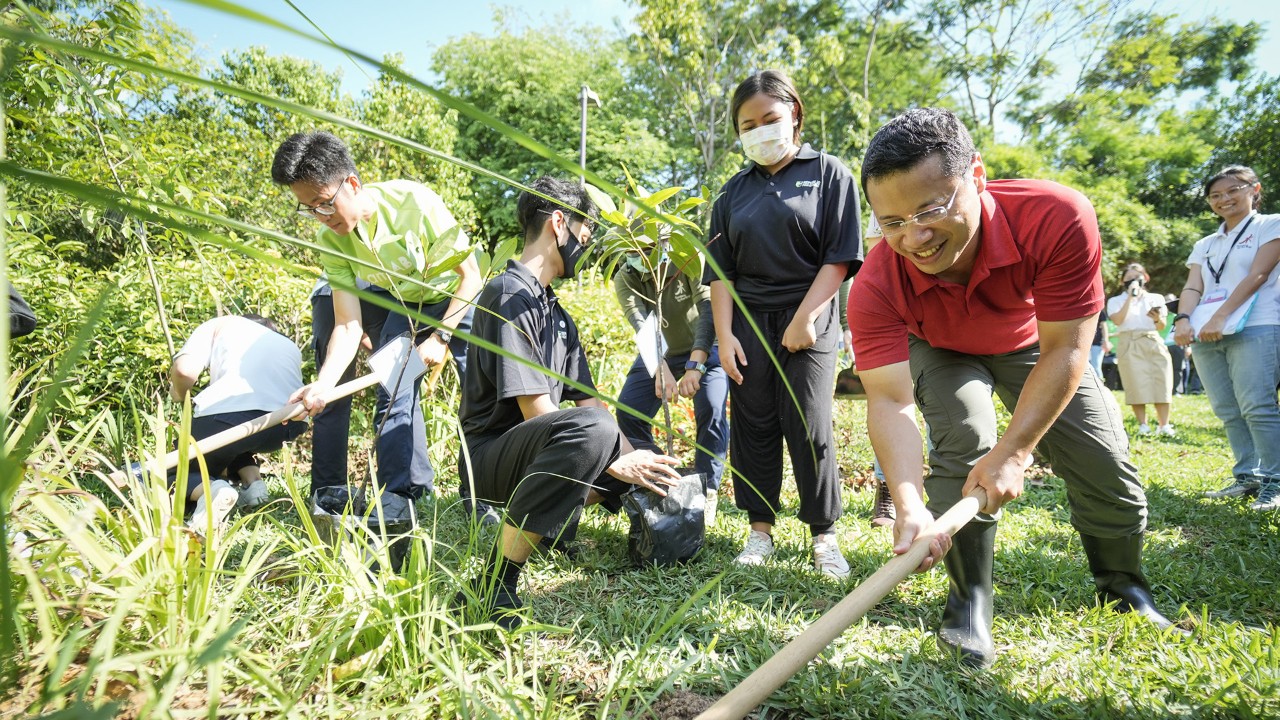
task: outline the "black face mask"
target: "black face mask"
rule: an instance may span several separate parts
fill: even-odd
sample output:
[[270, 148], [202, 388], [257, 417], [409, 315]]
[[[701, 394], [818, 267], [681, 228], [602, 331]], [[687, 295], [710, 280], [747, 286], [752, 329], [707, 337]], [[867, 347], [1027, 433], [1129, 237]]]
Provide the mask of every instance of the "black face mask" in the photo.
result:
[[568, 238], [563, 245], [557, 246], [563, 266], [562, 278], [572, 278], [576, 275], [578, 263], [585, 254], [587, 250], [569, 228], [566, 222], [566, 230]]

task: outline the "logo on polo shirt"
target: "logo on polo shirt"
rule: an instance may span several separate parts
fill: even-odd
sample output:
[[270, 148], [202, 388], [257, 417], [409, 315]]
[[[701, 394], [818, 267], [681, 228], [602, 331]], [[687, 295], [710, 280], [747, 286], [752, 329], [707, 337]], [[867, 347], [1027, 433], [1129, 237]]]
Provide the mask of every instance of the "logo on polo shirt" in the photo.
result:
[[796, 188], [812, 188], [816, 189], [821, 187], [822, 182], [819, 180], [804, 180], [796, 182]]

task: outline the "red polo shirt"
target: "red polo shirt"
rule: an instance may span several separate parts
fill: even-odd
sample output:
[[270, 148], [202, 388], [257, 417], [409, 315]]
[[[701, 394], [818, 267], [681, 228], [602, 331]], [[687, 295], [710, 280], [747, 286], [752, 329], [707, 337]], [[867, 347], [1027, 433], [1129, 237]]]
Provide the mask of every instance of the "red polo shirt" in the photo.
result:
[[919, 337], [934, 347], [975, 355], [1003, 354], [1025, 348], [1038, 341], [1037, 320], [1053, 322], [1078, 319], [1099, 312], [1105, 301], [1100, 273], [1100, 236], [1094, 208], [1081, 193], [1053, 182], [1036, 180], [994, 180], [981, 195], [982, 216], [978, 254], [967, 285], [946, 282], [918, 270], [883, 241], [869, 253], [854, 282], [847, 308], [858, 370], [865, 370], [908, 360], [908, 335]]

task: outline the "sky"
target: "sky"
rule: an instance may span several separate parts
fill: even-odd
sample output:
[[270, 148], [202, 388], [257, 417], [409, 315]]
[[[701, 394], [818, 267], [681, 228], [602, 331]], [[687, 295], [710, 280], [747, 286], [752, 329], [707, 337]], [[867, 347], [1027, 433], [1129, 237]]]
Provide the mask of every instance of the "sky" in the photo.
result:
[[[524, 0], [497, 4], [472, 0], [377, 0], [361, 3], [344, 0], [291, 0], [294, 5], [338, 43], [378, 59], [395, 51], [404, 54], [408, 73], [431, 83], [430, 59], [435, 50], [451, 38], [469, 33], [494, 34], [496, 13], [504, 13], [517, 28], [566, 21], [599, 26], [612, 33], [627, 28], [635, 9], [627, 0]], [[247, 20], [181, 0], [150, 0], [151, 4], [168, 12], [174, 20], [194, 34], [200, 53], [213, 64], [227, 51], [262, 44], [273, 54], [295, 55], [320, 62], [327, 70], [342, 69], [344, 90], [357, 97], [377, 73], [362, 67], [329, 48]], [[1187, 22], [1209, 18], [1232, 18], [1238, 22], [1257, 21], [1265, 25], [1266, 39], [1254, 57], [1256, 66], [1270, 75], [1280, 75], [1280, 3], [1273, 0], [1148, 0], [1146, 4], [1156, 11], [1177, 15]], [[306, 24], [286, 0], [237, 1], [296, 28]]]
[[[568, 19], [575, 24], [595, 25], [614, 33], [634, 11], [625, 0], [521, 0], [517, 2], [492, 3], [481, 0], [374, 0], [361, 3], [350, 0], [292, 0], [294, 5], [338, 44], [379, 59], [395, 51], [405, 56], [405, 71], [422, 80], [431, 81], [430, 62], [434, 51], [454, 37], [473, 33], [495, 35], [495, 15], [502, 12], [518, 29]], [[344, 90], [355, 97], [367, 87], [377, 71], [354, 63], [335, 50], [249, 20], [180, 0], [143, 0], [150, 5], [164, 10], [195, 36], [199, 52], [208, 60], [215, 61], [227, 51], [257, 45], [266, 46], [270, 53], [292, 55], [319, 61], [326, 70], [342, 69]], [[306, 23], [286, 0], [232, 0], [296, 28], [306, 28]]]

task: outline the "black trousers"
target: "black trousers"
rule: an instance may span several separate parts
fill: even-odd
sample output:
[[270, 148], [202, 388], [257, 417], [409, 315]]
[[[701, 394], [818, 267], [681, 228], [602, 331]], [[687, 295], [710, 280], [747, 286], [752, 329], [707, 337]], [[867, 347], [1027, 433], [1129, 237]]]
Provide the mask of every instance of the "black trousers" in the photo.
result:
[[1189, 364], [1186, 358], [1186, 349], [1178, 345], [1175, 344], [1167, 346], [1171, 359], [1173, 374], [1173, 381], [1172, 394], [1186, 394], [1187, 369]]
[[[734, 473], [736, 504], [747, 513], [751, 522], [775, 522], [783, 480], [783, 441], [787, 444], [799, 496], [798, 519], [813, 526], [834, 523], [842, 514], [839, 479], [834, 448], [832, 410], [836, 358], [841, 332], [834, 302], [829, 304], [815, 323], [818, 340], [812, 348], [793, 354], [785, 349], [780, 340], [797, 309], [751, 313], [764, 337], [759, 337], [738, 308], [734, 308], [733, 331], [748, 358], [741, 385], [730, 383], [732, 430], [730, 434], [730, 458]], [[775, 366], [766, 351], [766, 346], [774, 354], [781, 368]], [[721, 348], [722, 364], [725, 350]]]
[[[204, 459], [210, 478], [232, 478], [243, 467], [260, 464], [254, 454], [274, 452], [282, 447], [284, 443], [300, 436], [309, 428], [307, 422], [295, 421], [273, 426], [204, 455]], [[198, 441], [227, 429], [262, 416], [269, 411], [251, 410], [216, 414], [192, 418], [190, 435]], [[203, 481], [198, 460], [193, 456], [189, 463], [187, 487], [188, 496]]]
[[617, 499], [630, 486], [604, 473], [621, 455], [621, 434], [612, 415], [601, 407], [580, 407], [560, 410], [525, 421], [493, 439], [463, 446], [459, 461], [459, 472], [464, 486], [472, 479], [477, 500], [507, 507], [507, 523], [545, 537], [558, 537], [578, 508], [584, 505], [589, 491], [594, 488], [608, 499], [606, 506], [616, 511], [619, 506]]

